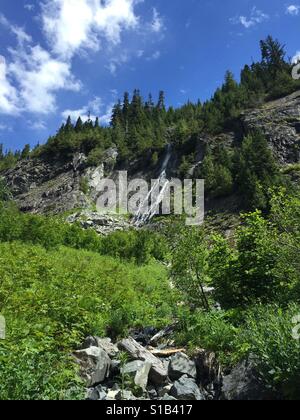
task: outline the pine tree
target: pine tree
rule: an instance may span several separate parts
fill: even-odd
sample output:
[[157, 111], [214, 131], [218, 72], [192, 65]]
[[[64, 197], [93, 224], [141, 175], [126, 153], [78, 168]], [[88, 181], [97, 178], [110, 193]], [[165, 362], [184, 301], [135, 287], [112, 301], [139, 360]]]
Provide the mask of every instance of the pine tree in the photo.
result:
[[126, 133], [128, 133], [129, 129], [129, 120], [130, 106], [129, 93], [127, 92], [125, 92], [124, 96], [122, 112], [123, 126], [125, 130]]
[[29, 157], [30, 153], [30, 145], [28, 144], [26, 144], [23, 149], [21, 153], [21, 159], [27, 159]]
[[75, 131], [77, 132], [81, 132], [83, 128], [83, 123], [81, 117], [79, 117], [76, 123], [75, 127]]
[[272, 77], [276, 77], [278, 73], [279, 73], [286, 68], [285, 56], [286, 54], [285, 50], [285, 46], [280, 44], [279, 40], [274, 40], [270, 35], [264, 40], [260, 41], [260, 45], [262, 58], [262, 62], [270, 72]]
[[68, 131], [72, 131], [73, 130], [73, 126], [72, 121], [70, 116], [68, 116], [64, 129], [64, 130], [68, 132]]
[[161, 111], [165, 112], [166, 111], [165, 102], [165, 95], [164, 91], [160, 91], [159, 93], [159, 97], [157, 107], [158, 110]]
[[114, 128], [116, 128], [118, 124], [122, 124], [122, 107], [120, 99], [117, 104], [114, 106], [112, 110], [111, 125]]
[[272, 152], [264, 135], [259, 132], [255, 132], [244, 139], [241, 150], [237, 152], [235, 170], [235, 179], [238, 190], [243, 200], [243, 204], [249, 209], [252, 210], [257, 208], [263, 210], [267, 209], [268, 201], [268, 190], [275, 185], [280, 179], [280, 172]]

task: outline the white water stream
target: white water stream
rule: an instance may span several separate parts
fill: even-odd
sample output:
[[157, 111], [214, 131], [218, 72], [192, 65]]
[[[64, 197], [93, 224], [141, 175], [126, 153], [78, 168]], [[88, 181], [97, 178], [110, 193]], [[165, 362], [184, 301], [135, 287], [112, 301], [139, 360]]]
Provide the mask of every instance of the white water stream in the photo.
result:
[[[140, 203], [139, 208], [135, 217], [134, 222], [135, 226], [141, 226], [151, 220], [155, 216], [158, 207], [163, 198], [167, 185], [168, 187], [169, 181], [167, 178], [167, 168], [172, 154], [171, 145], [167, 145], [166, 155], [161, 165], [159, 178], [153, 184], [151, 189], [145, 199]], [[155, 199], [153, 203], [153, 195]], [[149, 200], [151, 204], [149, 206]], [[160, 192], [157, 194], [158, 190]]]

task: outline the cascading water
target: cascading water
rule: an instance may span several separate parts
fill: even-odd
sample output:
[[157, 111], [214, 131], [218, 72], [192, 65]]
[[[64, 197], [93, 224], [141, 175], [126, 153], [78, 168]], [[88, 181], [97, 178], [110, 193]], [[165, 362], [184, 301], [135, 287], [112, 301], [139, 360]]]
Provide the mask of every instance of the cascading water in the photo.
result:
[[[134, 221], [135, 226], [141, 226], [151, 220], [155, 215], [160, 202], [163, 198], [167, 185], [168, 187], [169, 181], [167, 178], [167, 169], [172, 153], [171, 146], [169, 143], [166, 149], [166, 154], [161, 166], [159, 178], [156, 180], [148, 194], [142, 202], [140, 203], [139, 208], [135, 216]], [[160, 192], [156, 195], [154, 203], [152, 199], [153, 194], [158, 188]], [[150, 198], [151, 199], [151, 203], [149, 207]]]

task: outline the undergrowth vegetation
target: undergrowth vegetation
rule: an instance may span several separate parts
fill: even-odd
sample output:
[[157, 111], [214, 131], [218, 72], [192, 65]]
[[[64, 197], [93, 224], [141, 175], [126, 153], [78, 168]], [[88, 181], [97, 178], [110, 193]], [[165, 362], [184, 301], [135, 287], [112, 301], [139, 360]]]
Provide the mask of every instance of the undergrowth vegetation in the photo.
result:
[[130, 263], [121, 263], [114, 259], [83, 250], [73, 250], [62, 247], [56, 250], [47, 251], [40, 246], [26, 245], [20, 242], [0, 243], [0, 313], [5, 316], [7, 325], [7, 339], [0, 342], [0, 370], [1, 374], [0, 391], [1, 399], [60, 399], [79, 398], [84, 388], [76, 374], [77, 369], [70, 356], [72, 350], [76, 349], [85, 337], [91, 334], [115, 337], [125, 335], [130, 328], [151, 325], [161, 327], [171, 322], [174, 302], [172, 292], [169, 287], [166, 270], [160, 264], [154, 263], [140, 267]]

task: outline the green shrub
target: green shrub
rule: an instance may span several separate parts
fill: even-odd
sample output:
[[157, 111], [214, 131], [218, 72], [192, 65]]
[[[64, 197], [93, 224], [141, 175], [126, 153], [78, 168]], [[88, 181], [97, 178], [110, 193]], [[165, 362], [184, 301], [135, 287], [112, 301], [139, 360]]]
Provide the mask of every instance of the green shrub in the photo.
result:
[[230, 365], [238, 360], [240, 353], [238, 345], [237, 337], [239, 333], [239, 329], [232, 324], [227, 313], [223, 311], [206, 312], [198, 311], [191, 313], [184, 309], [181, 311], [180, 322], [180, 331], [177, 336], [177, 338], [179, 345], [187, 345], [192, 349], [196, 348], [207, 349], [205, 350], [216, 352], [221, 362], [225, 365]]
[[300, 306], [293, 304], [287, 310], [283, 310], [276, 306], [257, 306], [248, 311], [244, 328], [240, 338], [248, 347], [248, 352], [254, 354], [260, 362], [259, 365], [260, 372], [265, 381], [282, 393], [286, 398], [299, 400], [300, 396], [300, 341], [293, 338], [292, 330], [295, 326], [292, 321], [294, 317], [300, 315]]

